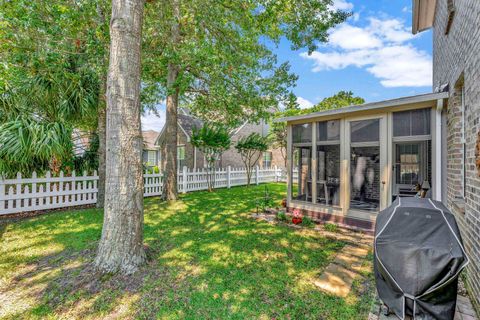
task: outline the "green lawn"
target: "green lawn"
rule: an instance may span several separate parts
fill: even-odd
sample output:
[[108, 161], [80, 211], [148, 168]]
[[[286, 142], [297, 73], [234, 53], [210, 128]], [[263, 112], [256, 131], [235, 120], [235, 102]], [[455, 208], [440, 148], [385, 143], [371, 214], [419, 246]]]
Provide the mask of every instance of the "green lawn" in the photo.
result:
[[[321, 233], [310, 230], [297, 230], [284, 226], [272, 225], [249, 218], [249, 213], [254, 210], [254, 198], [262, 195], [264, 186], [218, 190], [214, 193], [197, 192], [184, 195], [176, 203], [163, 203], [157, 198], [145, 199], [145, 242], [148, 247], [149, 262], [133, 276], [108, 275], [100, 276], [94, 273], [91, 264], [101, 232], [102, 212], [93, 209], [54, 213], [0, 226], [0, 318], [93, 319], [103, 318], [178, 319], [366, 319], [369, 310], [373, 291], [370, 272], [365, 273], [355, 282], [352, 293], [346, 299], [324, 294], [313, 283], [344, 243], [322, 237]], [[268, 184], [279, 203], [285, 195], [285, 184]]]

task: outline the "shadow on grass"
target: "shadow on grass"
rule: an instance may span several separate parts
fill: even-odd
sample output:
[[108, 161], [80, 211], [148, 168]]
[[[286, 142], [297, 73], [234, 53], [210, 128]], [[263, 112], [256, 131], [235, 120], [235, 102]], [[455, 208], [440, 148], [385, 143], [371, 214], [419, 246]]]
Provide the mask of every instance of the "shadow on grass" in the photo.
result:
[[[369, 306], [368, 294], [354, 292], [345, 299], [324, 294], [313, 285], [313, 281], [345, 243], [326, 239], [312, 230], [295, 230], [249, 219], [248, 215], [255, 209], [253, 199], [263, 193], [264, 186], [218, 190], [214, 193], [200, 192], [183, 195], [178, 202], [162, 203], [157, 197], [145, 200], [145, 242], [149, 248], [150, 261], [130, 278], [119, 275], [100, 276], [91, 268], [101, 228], [101, 216], [95, 210], [70, 213], [70, 217], [54, 216], [25, 226], [13, 228], [10, 243], [17, 237], [38, 227], [42, 236], [54, 225], [62, 229], [46, 240], [34, 242], [44, 247], [46, 241], [58, 249], [43, 254], [39, 252], [28, 255], [29, 242], [18, 246], [17, 259], [6, 264], [19, 266], [18, 271], [7, 277], [0, 294], [15, 301], [29, 302], [13, 304], [7, 317], [22, 318], [56, 316], [70, 318], [98, 318], [107, 317], [151, 319], [155, 318], [202, 319], [206, 318], [237, 319], [253, 318], [280, 319], [358, 319], [359, 314], [367, 314]], [[279, 203], [284, 195], [285, 185], [272, 184], [268, 187]], [[14, 248], [6, 248], [10, 260]], [[366, 286], [360, 283], [360, 290]]]

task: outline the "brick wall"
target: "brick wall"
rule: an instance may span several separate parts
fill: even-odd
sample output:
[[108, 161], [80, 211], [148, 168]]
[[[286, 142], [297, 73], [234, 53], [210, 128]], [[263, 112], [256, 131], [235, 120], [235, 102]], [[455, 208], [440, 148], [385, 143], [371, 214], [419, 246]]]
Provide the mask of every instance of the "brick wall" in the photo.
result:
[[[225, 152], [222, 156], [221, 163], [223, 167], [231, 166], [234, 167], [243, 167], [244, 165], [241, 159], [240, 155], [235, 148], [237, 141], [243, 137], [247, 136], [254, 132], [265, 135], [268, 134], [268, 127], [264, 124], [247, 123], [247, 124], [243, 126], [239, 132], [232, 137], [232, 145], [230, 149]], [[283, 168], [285, 167], [283, 158], [279, 149], [275, 150], [268, 150], [272, 152], [272, 166], [276, 165]], [[261, 167], [263, 162], [263, 158], [261, 155], [257, 164]]]
[[[464, 0], [454, 1], [455, 9], [455, 14], [449, 33], [445, 35], [448, 17], [447, 0], [438, 0], [434, 25], [434, 39], [433, 48], [434, 54], [433, 65], [434, 87], [444, 84], [449, 84], [450, 96], [445, 113], [447, 120], [447, 195], [446, 204], [455, 214], [459, 223], [467, 252], [471, 260], [466, 276], [466, 283], [476, 309], [480, 314], [480, 178], [475, 167], [475, 145], [477, 133], [480, 129], [479, 121], [480, 117], [480, 0]], [[462, 95], [461, 91], [462, 85], [464, 90], [465, 122], [466, 133], [465, 138], [465, 164], [464, 161], [461, 126], [462, 122], [461, 103]], [[465, 199], [460, 199], [463, 183], [463, 173], [465, 169]]]
[[[185, 146], [185, 158], [184, 165], [191, 169], [194, 167], [194, 158], [195, 154], [194, 152], [194, 148], [188, 140], [187, 136], [185, 134], [182, 130], [178, 130], [177, 137], [179, 146]], [[162, 153], [161, 160], [161, 168], [165, 167], [164, 159], [166, 159], [165, 154], [165, 143], [162, 135], [159, 139], [160, 149]], [[201, 152], [197, 150], [197, 160], [196, 164], [197, 168], [202, 168], [204, 164], [204, 158]], [[179, 167], [179, 171], [183, 168]]]
[[[237, 141], [241, 138], [255, 132], [265, 135], [268, 133], [268, 127], [264, 124], [252, 124], [248, 123], [242, 127], [240, 131], [232, 137], [232, 144], [229, 150], [225, 151], [218, 162], [216, 167], [225, 167], [229, 166], [234, 167], [244, 167], [244, 165], [239, 154], [235, 148]], [[185, 165], [189, 168], [193, 168], [195, 155], [194, 148], [188, 140], [184, 132], [180, 128], [178, 131], [178, 145], [185, 145]], [[269, 149], [272, 153], [272, 166], [277, 166], [281, 168], [285, 168], [284, 158], [282, 156], [280, 149]], [[196, 155], [196, 164], [197, 168], [203, 168], [205, 164], [204, 155], [197, 148]], [[161, 167], [164, 167], [163, 159], [165, 159], [164, 152], [164, 139], [162, 135], [159, 139], [160, 148], [162, 151], [162, 160]], [[262, 167], [263, 161], [263, 156], [261, 156], [258, 162], [258, 166]]]

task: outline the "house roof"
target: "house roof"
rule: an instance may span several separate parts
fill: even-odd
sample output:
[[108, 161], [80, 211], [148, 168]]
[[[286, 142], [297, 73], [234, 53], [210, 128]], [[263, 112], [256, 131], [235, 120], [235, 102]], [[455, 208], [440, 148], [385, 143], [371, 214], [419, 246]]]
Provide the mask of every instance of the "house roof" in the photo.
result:
[[[189, 141], [193, 133], [193, 128], [200, 128], [205, 124], [202, 120], [190, 114], [188, 110], [183, 108], [179, 108], [179, 112], [177, 114], [177, 123], [181, 131], [183, 131], [187, 137], [187, 141]], [[230, 130], [230, 136], [232, 137], [238, 134], [250, 122], [246, 121], [239, 126]], [[165, 129], [165, 125], [157, 136], [157, 137], [153, 143], [158, 146], [160, 137], [162, 136]]]
[[179, 125], [183, 131], [184, 131], [187, 136], [187, 137], [191, 137], [193, 133], [193, 129], [196, 128], [201, 128], [203, 125], [203, 121], [197, 118], [190, 115], [179, 113], [177, 116], [177, 120]]
[[375, 102], [367, 103], [360, 105], [355, 105], [342, 108], [323, 111], [302, 115], [286, 117], [277, 119], [275, 119], [275, 122], [280, 122], [301, 120], [305, 120], [319, 117], [335, 115], [341, 115], [361, 111], [380, 109], [384, 108], [431, 101], [448, 98], [448, 92], [441, 92], [437, 93], [431, 93], [405, 97]]
[[412, 33], [415, 34], [423, 31], [432, 27], [435, 15], [435, 11], [436, 5], [437, 0], [413, 0], [412, 21]]
[[156, 150], [155, 142], [159, 134], [159, 132], [152, 130], [145, 130], [147, 131], [142, 131], [142, 133], [144, 144], [144, 149], [151, 150]]

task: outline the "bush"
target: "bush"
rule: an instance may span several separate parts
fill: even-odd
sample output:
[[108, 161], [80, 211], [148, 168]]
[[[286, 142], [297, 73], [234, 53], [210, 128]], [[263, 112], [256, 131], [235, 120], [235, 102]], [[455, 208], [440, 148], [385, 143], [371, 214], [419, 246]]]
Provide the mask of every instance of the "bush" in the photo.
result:
[[324, 229], [327, 231], [332, 232], [338, 232], [338, 226], [335, 224], [329, 223], [325, 223], [324, 225]]
[[277, 215], [277, 220], [280, 221], [284, 222], [288, 222], [288, 218], [285, 212], [279, 212]]
[[301, 225], [305, 227], [313, 228], [315, 224], [311, 218], [307, 216], [305, 216], [302, 218], [302, 222]]

